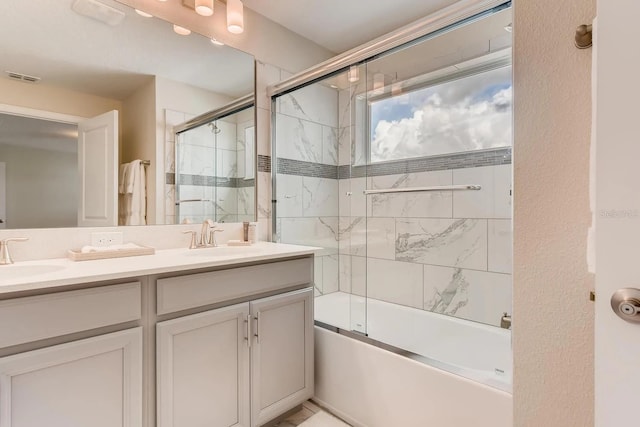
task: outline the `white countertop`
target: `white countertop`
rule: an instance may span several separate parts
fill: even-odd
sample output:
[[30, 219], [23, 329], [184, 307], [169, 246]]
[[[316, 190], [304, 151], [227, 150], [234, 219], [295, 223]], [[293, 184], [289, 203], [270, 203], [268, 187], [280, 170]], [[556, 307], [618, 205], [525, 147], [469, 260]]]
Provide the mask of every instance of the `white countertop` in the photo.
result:
[[283, 258], [313, 254], [321, 248], [265, 242], [259, 242], [249, 246], [223, 246], [216, 248], [159, 250], [153, 255], [117, 258], [89, 261], [73, 261], [66, 258], [29, 261], [0, 266], [0, 295], [22, 291], [43, 290], [68, 285], [174, 272], [180, 272], [211, 267], [229, 266], [251, 262], [275, 260]]

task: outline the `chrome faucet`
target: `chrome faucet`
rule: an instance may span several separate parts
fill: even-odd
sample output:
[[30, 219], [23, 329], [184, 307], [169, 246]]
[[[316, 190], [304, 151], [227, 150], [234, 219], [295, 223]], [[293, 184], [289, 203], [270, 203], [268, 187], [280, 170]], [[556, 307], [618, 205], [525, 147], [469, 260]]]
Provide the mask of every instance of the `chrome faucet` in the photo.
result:
[[210, 243], [209, 238], [209, 228], [212, 227], [210, 228], [216, 227], [214, 223], [211, 219], [207, 219], [203, 221], [200, 238], [199, 245], [201, 247], [205, 247], [209, 246]]
[[501, 318], [500, 325], [501, 328], [506, 329], [511, 329], [512, 321], [512, 317], [506, 312], [504, 312]]
[[218, 245], [216, 239], [215, 233], [225, 231], [218, 227], [217, 224], [210, 219], [206, 219], [208, 220], [203, 221], [200, 238], [198, 240], [196, 231], [183, 231], [183, 234], [190, 234], [191, 238], [190, 242], [189, 249], [193, 249], [211, 247], [217, 247]]
[[20, 242], [27, 241], [29, 238], [7, 238], [0, 241], [0, 265], [6, 265], [13, 264], [14, 262], [10, 254], [9, 249], [9, 242], [13, 241]]

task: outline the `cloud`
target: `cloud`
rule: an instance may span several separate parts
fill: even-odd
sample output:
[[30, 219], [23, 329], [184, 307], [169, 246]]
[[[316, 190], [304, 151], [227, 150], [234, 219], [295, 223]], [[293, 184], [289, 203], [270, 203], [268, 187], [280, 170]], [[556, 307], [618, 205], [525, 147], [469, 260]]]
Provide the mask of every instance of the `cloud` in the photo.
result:
[[[372, 136], [371, 155], [372, 162], [477, 150], [511, 145], [512, 135], [512, 88], [509, 74], [502, 72], [498, 75], [482, 74], [414, 92], [410, 100], [412, 114], [408, 117], [398, 118], [392, 114], [393, 119], [384, 120], [385, 113], [380, 114]], [[392, 111], [408, 100], [398, 98], [385, 100], [384, 112]]]

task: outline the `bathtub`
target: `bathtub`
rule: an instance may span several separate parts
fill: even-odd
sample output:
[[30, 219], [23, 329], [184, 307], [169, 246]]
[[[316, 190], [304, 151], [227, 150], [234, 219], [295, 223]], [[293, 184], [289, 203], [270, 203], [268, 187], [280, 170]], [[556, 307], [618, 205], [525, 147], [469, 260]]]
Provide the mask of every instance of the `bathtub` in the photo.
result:
[[376, 300], [364, 298], [340, 292], [336, 292], [315, 298], [315, 320], [321, 323], [349, 331], [362, 329], [366, 324], [368, 339], [398, 348], [392, 352], [316, 326], [316, 399], [355, 426], [382, 427], [407, 425], [428, 427], [499, 426], [510, 427], [512, 412], [511, 380], [512, 374], [510, 332], [498, 328]]

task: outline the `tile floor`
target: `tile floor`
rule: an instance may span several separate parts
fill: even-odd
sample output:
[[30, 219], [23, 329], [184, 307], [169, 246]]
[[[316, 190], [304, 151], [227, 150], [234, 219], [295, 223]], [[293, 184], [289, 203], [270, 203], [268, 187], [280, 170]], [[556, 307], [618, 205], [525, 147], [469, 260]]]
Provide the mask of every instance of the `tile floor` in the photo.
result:
[[302, 409], [281, 422], [277, 423], [274, 427], [350, 427], [350, 425], [337, 418], [310, 401], [306, 401], [303, 405]]

